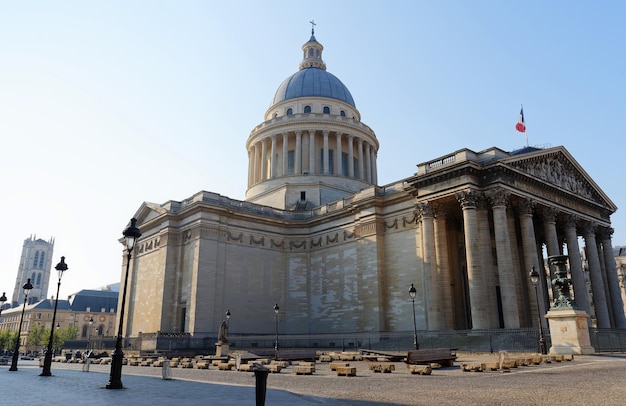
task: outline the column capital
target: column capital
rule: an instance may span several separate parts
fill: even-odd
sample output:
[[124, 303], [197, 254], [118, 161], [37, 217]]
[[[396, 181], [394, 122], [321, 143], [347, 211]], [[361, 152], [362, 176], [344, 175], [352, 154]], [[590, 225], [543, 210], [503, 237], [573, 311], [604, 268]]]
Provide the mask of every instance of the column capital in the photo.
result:
[[416, 213], [421, 217], [434, 217], [434, 208], [432, 203], [430, 202], [420, 202], [416, 204]]
[[510, 192], [506, 191], [507, 190], [501, 188], [497, 188], [489, 191], [485, 193], [485, 196], [493, 207], [500, 207], [504, 206], [504, 207], [508, 206], [509, 202]]
[[556, 218], [559, 213], [559, 211], [557, 208], [549, 206], [543, 206], [539, 211], [540, 214], [542, 219], [546, 222], [556, 222]]
[[530, 199], [520, 199], [522, 200], [518, 201], [516, 207], [519, 212], [520, 215], [532, 215], [536, 203], [534, 200]]
[[476, 208], [478, 201], [480, 197], [480, 193], [472, 189], [468, 189], [468, 190], [456, 192], [455, 196], [457, 200], [461, 205], [462, 209], [471, 208]]

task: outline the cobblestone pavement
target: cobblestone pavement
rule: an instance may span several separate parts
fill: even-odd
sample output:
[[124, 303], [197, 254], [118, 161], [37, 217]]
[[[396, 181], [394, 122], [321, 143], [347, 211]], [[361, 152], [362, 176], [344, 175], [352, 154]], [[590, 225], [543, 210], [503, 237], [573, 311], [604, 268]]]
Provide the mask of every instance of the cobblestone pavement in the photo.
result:
[[[409, 405], [598, 405], [625, 405], [623, 384], [626, 380], [626, 354], [608, 354], [588, 356], [576, 356], [572, 361], [515, 368], [507, 372], [464, 372], [458, 367], [461, 363], [497, 361], [498, 355], [460, 353], [455, 367], [434, 369], [431, 375], [410, 375], [404, 363], [396, 363], [393, 373], [375, 373], [369, 370], [367, 362], [350, 360], [350, 365], [357, 367], [357, 377], [339, 377], [330, 368], [328, 363], [317, 363], [315, 375], [295, 375], [290, 367], [277, 374], [268, 375], [266, 405], [336, 405], [340, 406]], [[90, 365], [89, 372], [82, 372], [83, 364], [52, 363], [52, 377], [40, 377], [38, 361], [19, 361], [17, 372], [8, 372], [8, 366], [0, 366], [0, 383], [4, 394], [0, 404], [45, 405], [77, 404], [88, 405], [144, 405], [199, 404], [215, 406], [226, 405], [255, 405], [255, 380], [253, 372], [221, 371], [214, 367], [208, 370], [171, 368], [171, 380], [162, 380], [162, 367], [124, 366], [122, 379], [125, 390], [106, 390], [110, 369], [109, 365]], [[19, 398], [11, 400], [13, 392]]]

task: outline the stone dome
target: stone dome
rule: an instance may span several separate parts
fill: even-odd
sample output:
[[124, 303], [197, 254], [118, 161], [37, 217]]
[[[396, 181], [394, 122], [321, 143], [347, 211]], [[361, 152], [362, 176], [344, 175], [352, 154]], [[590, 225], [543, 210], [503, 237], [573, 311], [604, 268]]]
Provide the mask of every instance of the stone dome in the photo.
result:
[[326, 71], [326, 67], [321, 57], [323, 47], [312, 35], [309, 41], [302, 46], [304, 57], [300, 65], [300, 70], [283, 81], [276, 92], [272, 104], [273, 105], [287, 100], [304, 97], [319, 97], [335, 99], [356, 107], [351, 94], [347, 87], [334, 75]]

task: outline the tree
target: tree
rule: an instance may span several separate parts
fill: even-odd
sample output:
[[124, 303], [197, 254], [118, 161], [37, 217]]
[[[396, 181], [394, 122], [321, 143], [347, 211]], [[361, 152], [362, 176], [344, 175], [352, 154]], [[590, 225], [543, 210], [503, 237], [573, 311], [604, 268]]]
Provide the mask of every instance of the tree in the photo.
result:
[[9, 330], [3, 330], [1, 331], [0, 332], [0, 348], [7, 351], [10, 351], [14, 349], [16, 336], [15, 331]]
[[68, 326], [60, 329], [56, 331], [53, 340], [54, 340], [53, 347], [59, 349], [64, 347], [66, 341], [72, 340], [76, 340], [78, 336], [78, 326]]
[[26, 349], [31, 350], [35, 349], [39, 347], [47, 345], [47, 341], [49, 338], [49, 330], [45, 328], [44, 324], [35, 323], [31, 328], [29, 332], [26, 344]]

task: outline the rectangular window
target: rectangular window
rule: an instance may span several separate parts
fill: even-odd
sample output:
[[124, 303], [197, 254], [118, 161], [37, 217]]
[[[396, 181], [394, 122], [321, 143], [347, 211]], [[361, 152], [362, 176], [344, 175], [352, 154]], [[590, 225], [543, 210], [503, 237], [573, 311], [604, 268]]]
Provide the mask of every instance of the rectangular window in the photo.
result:
[[295, 172], [295, 152], [294, 150], [290, 150], [289, 152], [288, 150], [287, 161], [287, 167], [288, 165], [286, 172], [287, 175], [293, 175]]
[[348, 176], [348, 158], [349, 158], [347, 153], [342, 153], [342, 155], [341, 160], [342, 158], [341, 167], [341, 174], [344, 176]]
[[306, 193], [305, 191], [301, 191], [300, 194], [300, 200], [302, 201], [306, 201]]

